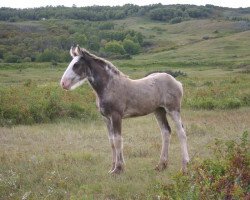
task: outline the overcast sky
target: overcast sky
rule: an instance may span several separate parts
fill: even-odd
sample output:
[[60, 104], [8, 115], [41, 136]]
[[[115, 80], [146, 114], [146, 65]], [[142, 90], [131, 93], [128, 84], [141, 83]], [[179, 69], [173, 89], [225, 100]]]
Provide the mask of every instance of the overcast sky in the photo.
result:
[[70, 7], [74, 4], [78, 7], [86, 6], [99, 5], [107, 5], [111, 6], [128, 4], [128, 3], [132, 4], [141, 5], [147, 5], [151, 4], [162, 3], [163, 5], [174, 4], [189, 4], [202, 5], [211, 4], [219, 6], [228, 7], [238, 8], [239, 7], [250, 7], [250, 0], [112, 0], [114, 1], [108, 0], [70, 0], [72, 1], [66, 0], [1, 0], [0, 3], [0, 7], [24, 8], [29, 8], [45, 6], [50, 5], [55, 6], [59, 5], [63, 5], [69, 7]]

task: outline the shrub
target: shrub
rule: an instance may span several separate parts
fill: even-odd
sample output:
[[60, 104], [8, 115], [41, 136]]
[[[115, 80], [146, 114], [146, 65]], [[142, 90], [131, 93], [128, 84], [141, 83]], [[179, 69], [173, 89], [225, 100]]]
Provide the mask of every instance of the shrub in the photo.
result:
[[249, 199], [250, 166], [250, 152], [249, 147], [250, 143], [248, 133], [244, 132], [239, 143], [235, 140], [231, 141], [226, 141], [215, 140], [215, 144], [209, 148], [213, 151], [214, 157], [203, 160], [199, 160], [197, 159], [190, 164], [188, 175], [176, 174], [173, 179], [174, 183], [171, 184], [163, 185], [161, 189], [164, 196], [168, 199], [206, 199]]
[[19, 63], [21, 59], [20, 57], [16, 55], [9, 54], [4, 57], [4, 61], [8, 63]]
[[30, 57], [26, 57], [21, 61], [24, 62], [31, 62], [31, 58]]
[[133, 40], [125, 39], [122, 44], [123, 44], [123, 46], [126, 52], [127, 53], [131, 55], [138, 54], [140, 50], [140, 46], [139, 44], [132, 41]]
[[126, 53], [122, 45], [117, 41], [112, 41], [107, 43], [106, 44], [104, 50], [106, 52], [108, 52], [116, 54], [120, 54], [122, 55]]
[[170, 22], [172, 24], [176, 24], [182, 22], [182, 17], [175, 17], [171, 19]]
[[36, 61], [41, 62], [49, 62], [53, 60], [58, 61], [60, 60], [60, 56], [58, 52], [59, 51], [57, 51], [53, 49], [46, 49], [42, 52], [37, 54], [36, 59]]

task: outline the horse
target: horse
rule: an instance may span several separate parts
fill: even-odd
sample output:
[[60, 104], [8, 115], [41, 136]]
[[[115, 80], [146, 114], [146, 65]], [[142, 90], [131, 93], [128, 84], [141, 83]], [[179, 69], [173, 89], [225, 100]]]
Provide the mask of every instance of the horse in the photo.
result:
[[110, 62], [91, 53], [85, 49], [78, 46], [70, 48], [70, 54], [72, 59], [61, 79], [60, 84], [63, 89], [68, 90], [72, 90], [81, 85], [87, 80], [90, 84], [94, 91], [96, 96], [96, 103], [99, 110], [105, 121], [108, 131], [109, 139], [112, 150], [112, 166], [109, 173], [114, 174], [118, 174], [124, 171], [123, 140], [121, 133], [122, 123], [123, 118], [142, 116], [152, 113], [154, 113], [159, 126], [161, 130], [162, 140], [162, 147], [159, 162], [154, 169], [161, 171], [167, 167], [168, 163], [168, 152], [171, 135], [171, 129], [167, 119], [167, 115], [171, 117], [176, 127], [181, 146], [182, 158], [182, 171], [186, 173], [189, 159], [186, 134], [183, 126], [180, 113], [183, 90], [182, 84], [169, 74], [165, 73], [153, 73], [143, 78], [134, 80], [130, 78], [119, 70]]

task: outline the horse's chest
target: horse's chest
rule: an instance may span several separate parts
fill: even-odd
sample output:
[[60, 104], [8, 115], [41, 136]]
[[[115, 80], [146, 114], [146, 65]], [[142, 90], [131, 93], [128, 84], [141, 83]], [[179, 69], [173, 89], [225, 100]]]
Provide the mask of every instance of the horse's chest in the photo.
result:
[[99, 100], [97, 103], [98, 108], [100, 112], [103, 116], [107, 116], [111, 114], [113, 110], [114, 111], [115, 110], [115, 106], [114, 106], [113, 102], [109, 101]]

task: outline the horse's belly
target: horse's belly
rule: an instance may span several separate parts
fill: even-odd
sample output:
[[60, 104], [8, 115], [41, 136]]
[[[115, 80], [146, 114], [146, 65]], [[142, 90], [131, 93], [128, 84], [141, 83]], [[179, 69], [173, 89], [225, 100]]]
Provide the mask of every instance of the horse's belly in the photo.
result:
[[154, 103], [149, 103], [149, 104], [141, 102], [140, 104], [128, 105], [127, 106], [123, 113], [123, 118], [131, 117], [135, 117], [142, 116], [149, 114], [155, 111], [156, 108], [160, 106], [159, 105]]

